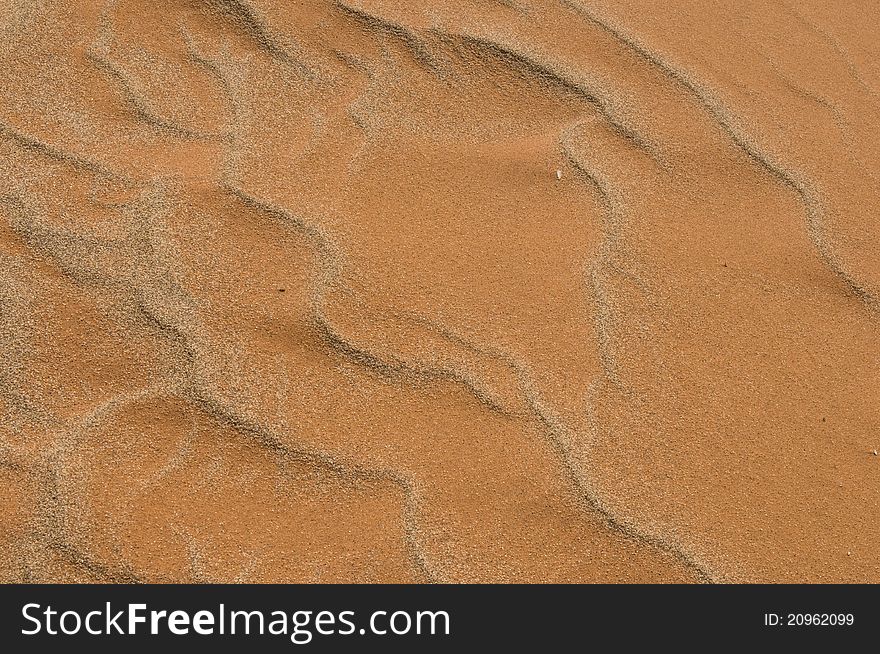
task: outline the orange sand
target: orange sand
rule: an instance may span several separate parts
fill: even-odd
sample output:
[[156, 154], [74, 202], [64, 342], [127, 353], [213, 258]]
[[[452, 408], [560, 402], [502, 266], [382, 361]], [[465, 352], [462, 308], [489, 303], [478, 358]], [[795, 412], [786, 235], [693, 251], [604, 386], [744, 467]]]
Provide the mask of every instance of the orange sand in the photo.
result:
[[0, 494], [0, 581], [396, 582], [880, 581], [880, 238], [880, 7], [869, 0], [711, 3], [621, 0], [504, 1], [282, 0], [3, 1], [0, 8]]

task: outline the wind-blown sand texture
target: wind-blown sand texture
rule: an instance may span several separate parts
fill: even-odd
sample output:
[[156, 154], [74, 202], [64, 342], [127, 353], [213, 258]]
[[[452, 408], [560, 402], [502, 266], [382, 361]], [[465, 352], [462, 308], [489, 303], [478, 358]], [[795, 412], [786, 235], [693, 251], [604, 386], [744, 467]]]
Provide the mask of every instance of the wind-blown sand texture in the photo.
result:
[[0, 579], [5, 581], [638, 582], [880, 582], [880, 240], [880, 4], [830, 1], [455, 0], [418, 3], [389, 0], [1, 1], [0, 12]]

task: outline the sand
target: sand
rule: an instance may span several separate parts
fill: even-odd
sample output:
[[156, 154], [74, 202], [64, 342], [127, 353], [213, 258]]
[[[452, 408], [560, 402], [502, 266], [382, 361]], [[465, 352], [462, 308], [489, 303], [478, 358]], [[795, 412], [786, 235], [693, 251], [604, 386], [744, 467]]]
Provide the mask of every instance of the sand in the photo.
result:
[[880, 245], [880, 9], [875, 2], [493, 1], [281, 0], [5, 1], [0, 4], [0, 489], [0, 580], [10, 582], [880, 582]]

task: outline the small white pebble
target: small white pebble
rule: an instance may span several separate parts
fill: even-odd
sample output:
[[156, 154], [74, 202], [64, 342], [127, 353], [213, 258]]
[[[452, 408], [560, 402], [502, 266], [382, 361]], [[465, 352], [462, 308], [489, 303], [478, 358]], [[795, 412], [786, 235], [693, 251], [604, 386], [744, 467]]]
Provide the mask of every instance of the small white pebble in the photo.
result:
[[873, 449], [875, 450], [872, 450], [872, 454], [875, 456], [878, 456], [878, 452], [877, 449]]
[[558, 170], [557, 168], [556, 173], [557, 180], [561, 180], [562, 176], [562, 172], [559, 168]]

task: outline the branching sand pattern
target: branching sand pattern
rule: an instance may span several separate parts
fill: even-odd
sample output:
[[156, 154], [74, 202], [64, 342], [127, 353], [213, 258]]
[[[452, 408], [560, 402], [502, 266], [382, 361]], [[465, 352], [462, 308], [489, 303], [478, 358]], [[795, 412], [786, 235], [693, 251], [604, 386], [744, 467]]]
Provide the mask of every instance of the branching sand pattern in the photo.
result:
[[[752, 6], [736, 21], [726, 8], [674, 3], [662, 11], [624, 2], [441, 2], [422, 7], [388, 0], [316, 0], [311, 3], [113, 0], [93, 3], [44, 3], [37, 11], [5, 11], [0, 66], [0, 340], [0, 482], [7, 500], [0, 516], [0, 570], [5, 581], [356, 581], [360, 582], [877, 581], [880, 506], [877, 222], [877, 50], [852, 13], [837, 14], [828, 2]], [[782, 45], [775, 32], [791, 29], [802, 37]], [[815, 48], [828, 56], [802, 66]]]

